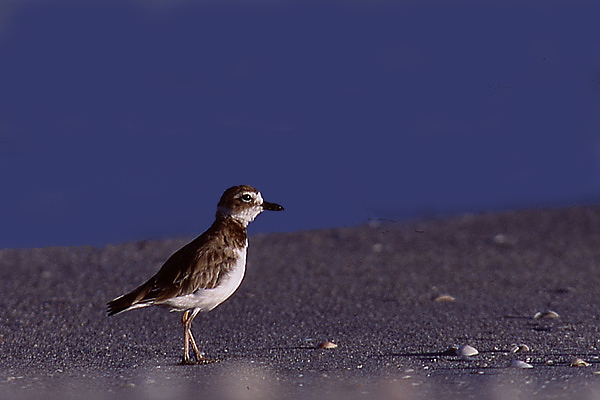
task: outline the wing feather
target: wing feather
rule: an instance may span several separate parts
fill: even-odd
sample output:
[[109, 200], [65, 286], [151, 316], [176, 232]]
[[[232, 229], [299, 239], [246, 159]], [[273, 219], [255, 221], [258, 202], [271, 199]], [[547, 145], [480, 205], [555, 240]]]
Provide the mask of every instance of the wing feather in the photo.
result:
[[154, 277], [145, 284], [151, 288], [140, 302], [155, 302], [159, 303], [164, 300], [193, 293], [199, 289], [211, 289], [216, 287], [223, 275], [229, 272], [235, 264], [238, 256], [237, 250], [246, 245], [246, 233], [244, 229], [233, 234], [222, 227], [218, 229], [213, 225], [209, 230], [173, 254], [169, 258]]

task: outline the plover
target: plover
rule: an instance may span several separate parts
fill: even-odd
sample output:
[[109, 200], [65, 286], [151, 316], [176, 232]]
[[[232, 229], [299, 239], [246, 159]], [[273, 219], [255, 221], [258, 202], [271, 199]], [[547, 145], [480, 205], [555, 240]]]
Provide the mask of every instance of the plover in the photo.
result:
[[182, 363], [187, 364], [193, 363], [190, 357], [189, 348], [190, 342], [197, 363], [207, 363], [212, 361], [201, 354], [191, 332], [191, 323], [199, 312], [210, 311], [231, 296], [239, 286], [245, 273], [248, 242], [246, 228], [263, 210], [282, 211], [283, 207], [277, 204], [264, 201], [260, 192], [251, 186], [243, 185], [229, 188], [223, 194], [217, 206], [216, 220], [207, 231], [171, 255], [157, 273], [146, 282], [131, 292], [108, 302], [108, 315], [114, 315], [127, 310], [153, 305], [163, 306], [175, 311], [183, 311], [182, 322], [184, 330], [184, 353]]

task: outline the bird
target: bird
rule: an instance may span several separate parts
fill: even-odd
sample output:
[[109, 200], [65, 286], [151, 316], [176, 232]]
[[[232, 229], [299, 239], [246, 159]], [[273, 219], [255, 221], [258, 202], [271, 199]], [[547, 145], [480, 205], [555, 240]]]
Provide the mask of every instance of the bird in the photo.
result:
[[[170, 256], [155, 275], [135, 289], [107, 303], [107, 314], [111, 316], [133, 309], [154, 305], [166, 307], [173, 311], [183, 311], [182, 322], [184, 330], [184, 352], [182, 364], [205, 364], [216, 361], [205, 357], [199, 350], [191, 330], [192, 322], [198, 313], [210, 311], [230, 297], [240, 285], [245, 273], [248, 242], [246, 227], [264, 210], [275, 211], [284, 211], [281, 205], [264, 201], [260, 192], [252, 186], [246, 185], [232, 186], [224, 192], [218, 202], [215, 221], [206, 231]], [[196, 360], [191, 360], [189, 347], [190, 343]]]

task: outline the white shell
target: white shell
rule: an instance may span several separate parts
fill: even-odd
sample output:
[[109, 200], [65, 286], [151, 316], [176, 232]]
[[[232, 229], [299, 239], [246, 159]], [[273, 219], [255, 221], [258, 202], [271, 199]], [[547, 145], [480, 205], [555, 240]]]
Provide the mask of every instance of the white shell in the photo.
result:
[[470, 357], [479, 354], [478, 350], [471, 346], [467, 344], [463, 345], [461, 345], [456, 351], [456, 355], [463, 357]]
[[434, 301], [439, 303], [444, 302], [453, 302], [456, 300], [453, 296], [445, 294], [444, 295], [440, 295], [435, 298]]
[[334, 343], [329, 341], [327, 341], [320, 343], [318, 346], [318, 348], [323, 349], [333, 349], [338, 347], [338, 345]]
[[515, 239], [504, 234], [497, 234], [493, 239], [494, 244], [495, 244], [500, 247], [503, 247], [507, 248], [509, 247], [513, 247], [516, 243]]
[[586, 367], [590, 365], [589, 363], [580, 358], [577, 358], [573, 359], [570, 365], [572, 367]]
[[530, 347], [528, 345], [524, 344], [513, 344], [511, 347], [510, 351], [513, 353], [517, 353], [528, 352], [530, 351]]
[[511, 366], [512, 367], [514, 368], [527, 369], [533, 368], [533, 365], [530, 364], [521, 360], [516, 360], [516, 359], [512, 361]]
[[534, 315], [533, 319], [540, 319], [544, 318], [551, 319], [557, 319], [560, 317], [558, 313], [554, 311], [550, 310], [549, 310], [542, 312], [538, 312]]

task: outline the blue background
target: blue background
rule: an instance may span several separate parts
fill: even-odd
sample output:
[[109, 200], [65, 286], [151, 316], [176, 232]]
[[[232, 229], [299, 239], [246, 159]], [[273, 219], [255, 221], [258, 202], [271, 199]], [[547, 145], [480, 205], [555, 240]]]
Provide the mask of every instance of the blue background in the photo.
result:
[[250, 233], [346, 226], [363, 223], [371, 219], [401, 219], [539, 206], [559, 206], [597, 202], [600, 190], [600, 4], [596, 1], [447, 1], [342, 2], [230, 1], [212, 2], [158, 1], [22, 2], [8, 0], [0, 10], [0, 248], [117, 243], [136, 239], [195, 236], [211, 224], [219, 196], [229, 185], [250, 184], [261, 190], [265, 199], [285, 205], [285, 213], [266, 213], [251, 225]]

